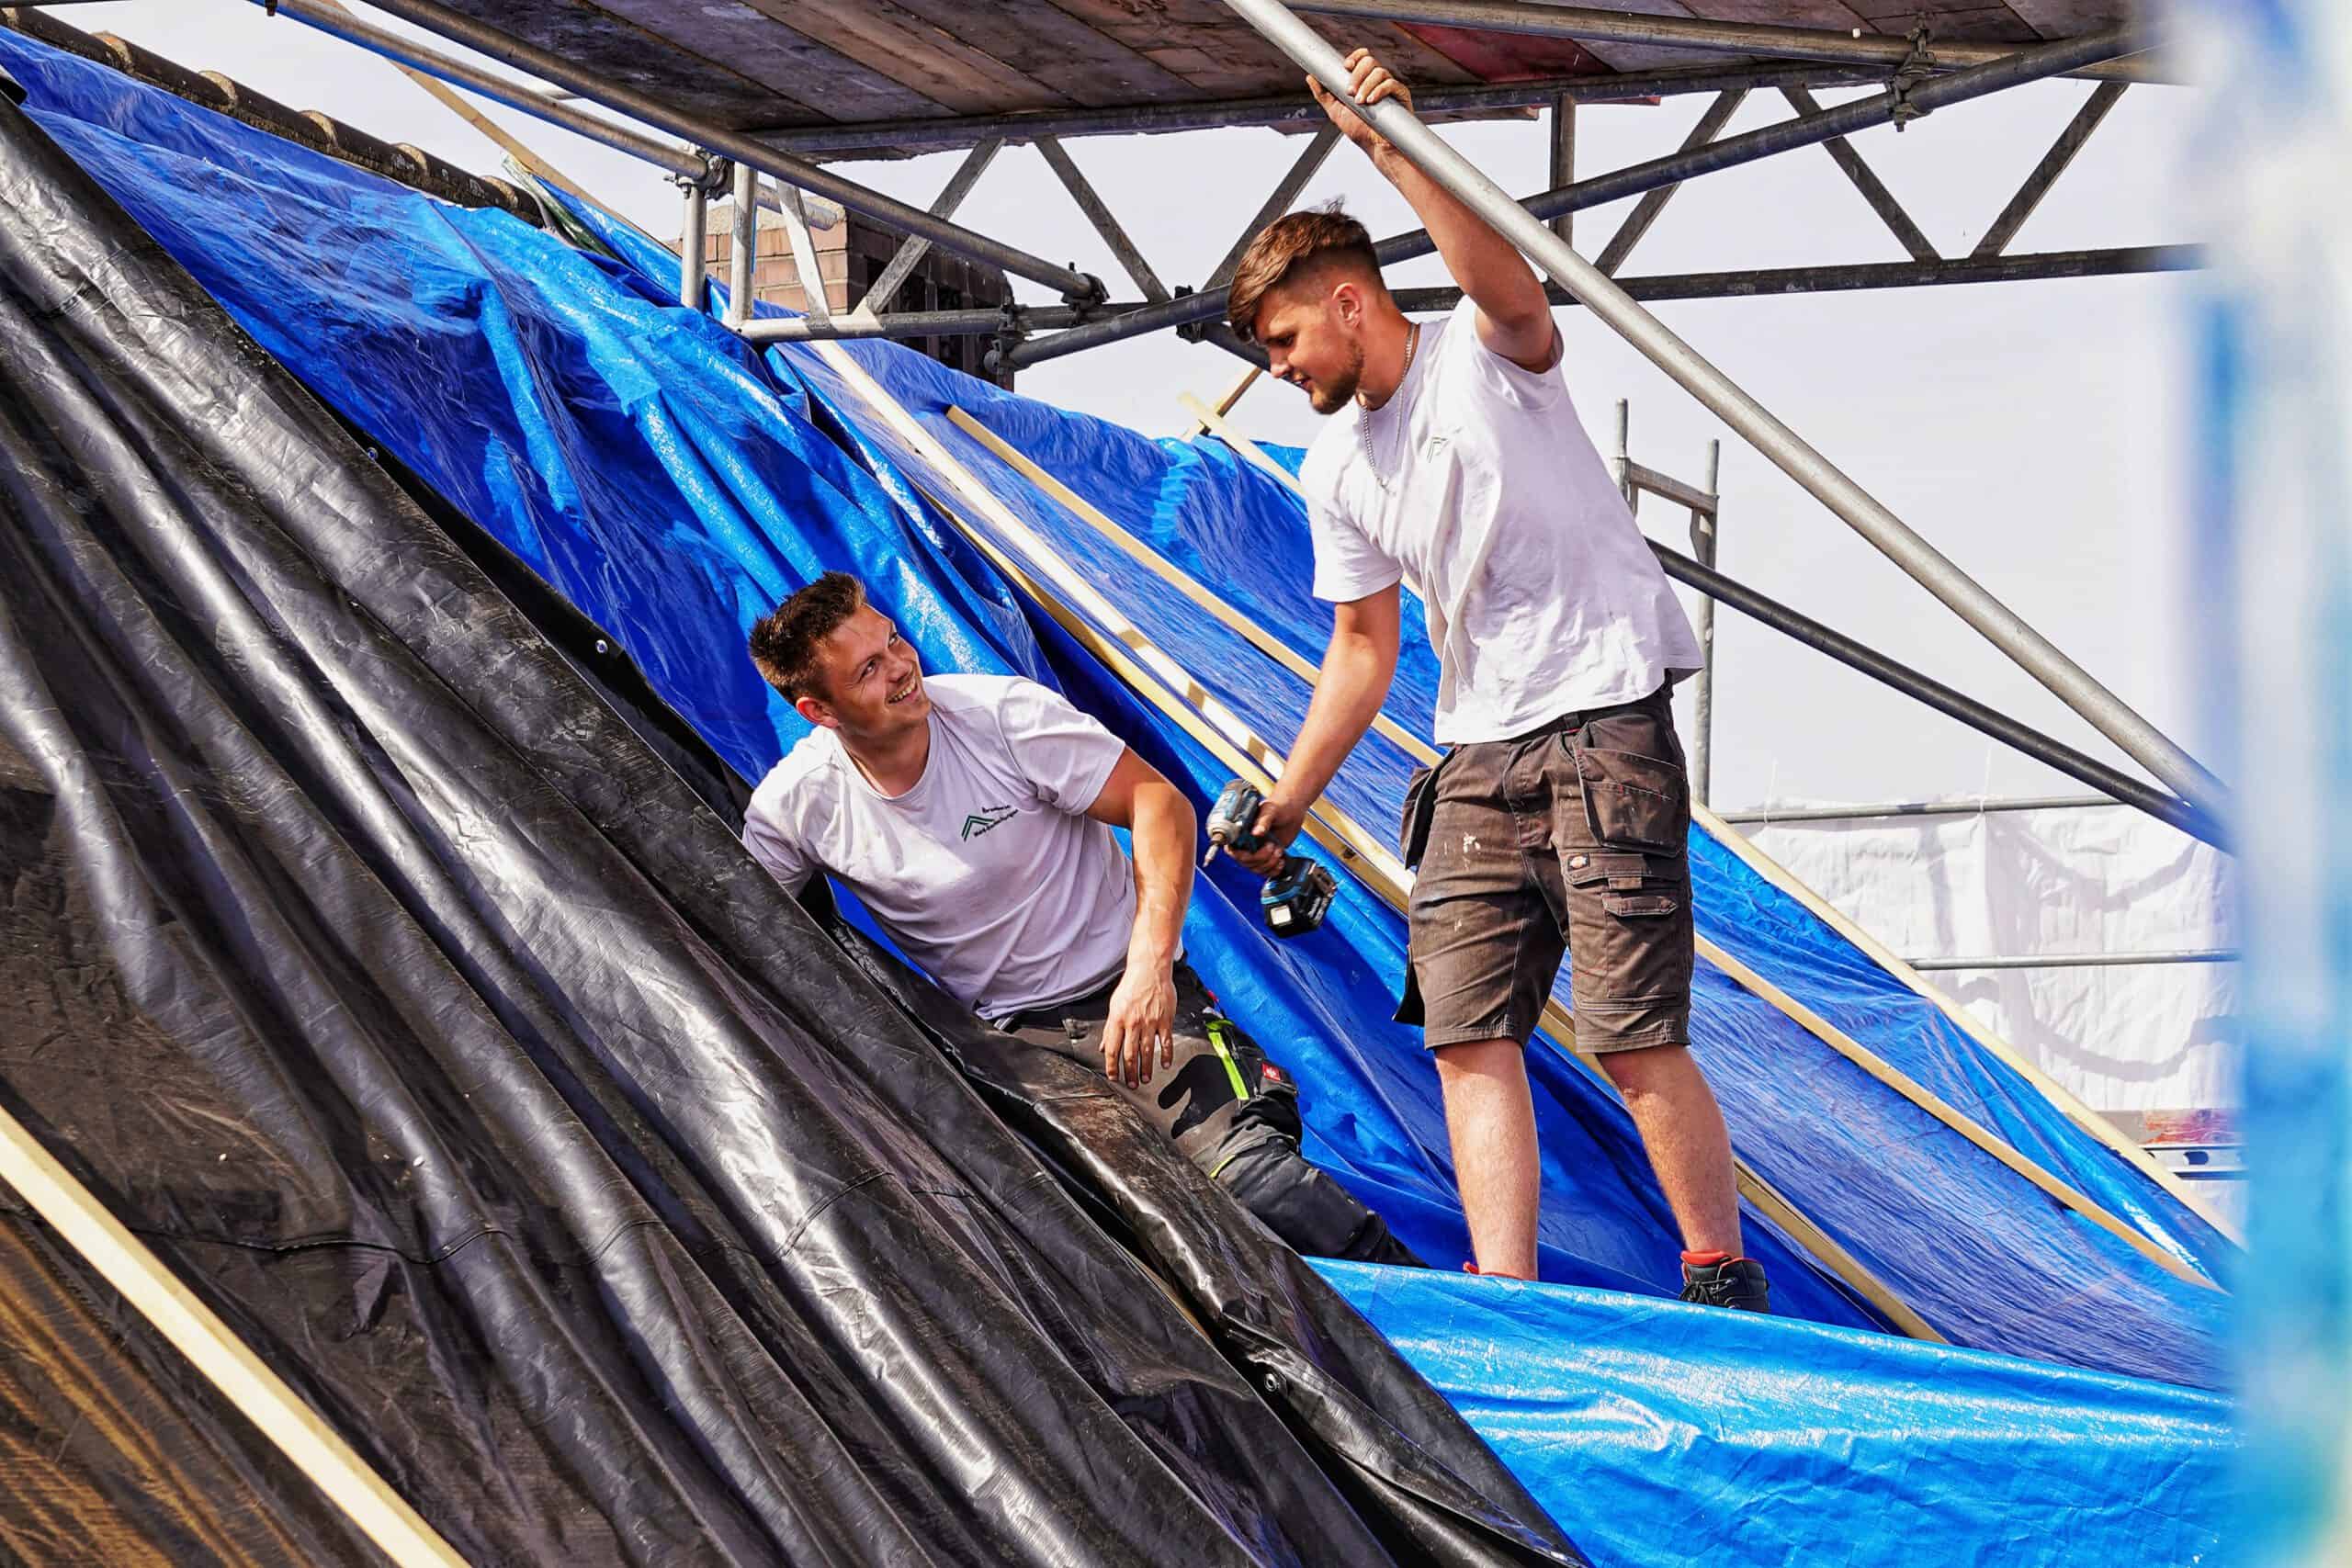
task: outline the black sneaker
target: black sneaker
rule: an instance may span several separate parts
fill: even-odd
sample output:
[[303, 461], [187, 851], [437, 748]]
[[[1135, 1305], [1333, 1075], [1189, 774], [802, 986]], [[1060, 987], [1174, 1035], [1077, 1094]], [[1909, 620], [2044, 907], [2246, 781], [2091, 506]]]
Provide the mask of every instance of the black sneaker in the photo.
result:
[[1682, 1269], [1684, 1284], [1680, 1300], [1737, 1310], [1769, 1313], [1769, 1285], [1761, 1265], [1747, 1258], [1719, 1258], [1715, 1261], [1695, 1265], [1686, 1259]]

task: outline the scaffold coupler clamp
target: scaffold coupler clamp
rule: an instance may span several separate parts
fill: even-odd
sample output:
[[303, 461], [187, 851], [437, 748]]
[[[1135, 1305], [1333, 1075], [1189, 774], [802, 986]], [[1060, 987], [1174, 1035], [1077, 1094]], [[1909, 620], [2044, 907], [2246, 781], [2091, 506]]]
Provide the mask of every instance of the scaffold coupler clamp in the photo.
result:
[[1062, 302], [1074, 311], [1077, 323], [1082, 323], [1091, 318], [1095, 309], [1108, 303], [1108, 290], [1101, 278], [1092, 274], [1084, 272], [1073, 261], [1069, 267], [1085, 280], [1083, 289], [1064, 292]]
[[[1179, 339], [1190, 343], [1204, 342], [1210, 322], [1196, 321], [1179, 323], [1174, 330]], [[1197, 290], [1191, 285], [1177, 285], [1172, 291], [1172, 298], [1181, 299], [1193, 295]]]
[[993, 335], [990, 348], [983, 358], [983, 370], [991, 377], [1000, 375], [1006, 367], [1006, 357], [1029, 337], [1023, 308], [1009, 300], [1000, 308], [999, 323]]
[[683, 190], [699, 189], [707, 196], [721, 196], [731, 188], [734, 163], [732, 159], [696, 148], [691, 151], [704, 164], [702, 175], [673, 174], [669, 179]]
[[1936, 58], [1930, 48], [1932, 33], [1928, 20], [1923, 16], [1908, 35], [1911, 51], [1895, 69], [1890, 87], [1892, 102], [1892, 122], [1899, 134], [1909, 121], [1930, 112], [1915, 104], [1912, 96], [1917, 87], [1934, 75]]

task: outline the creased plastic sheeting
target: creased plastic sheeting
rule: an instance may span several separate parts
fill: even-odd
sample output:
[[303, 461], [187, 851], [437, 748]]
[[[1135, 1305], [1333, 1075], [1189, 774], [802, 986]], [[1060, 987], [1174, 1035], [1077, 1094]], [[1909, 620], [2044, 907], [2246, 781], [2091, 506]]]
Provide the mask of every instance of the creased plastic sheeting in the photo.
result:
[[1873, 1568], [1891, 1563], [2016, 1568], [2226, 1562], [2232, 1461], [2238, 1449], [2226, 1400], [2209, 1393], [1772, 1318], [1723, 1322], [1701, 1309], [1551, 1285], [1481, 1289], [1478, 1281], [1327, 1261], [1317, 1265], [1463, 1412], [1597, 1559], [1622, 1568], [1671, 1568], [1716, 1560]]
[[[639, 269], [579, 255], [502, 215], [453, 211], [28, 44], [0, 42], [34, 57], [35, 107], [90, 103], [85, 118], [50, 107], [50, 123], [269, 348], [606, 626], [729, 761], [754, 776], [801, 726], [757, 684], [738, 651], [742, 626], [780, 591], [830, 565], [860, 570], [934, 668], [1012, 668], [1056, 677], [1152, 758], [1204, 795], [1224, 772], [1046, 629], [1041, 649], [976, 554], [914, 494], [922, 468], [831, 380], [813, 349], [754, 356], [711, 322], [670, 302], [671, 262], [636, 235], [611, 234]], [[1716, 1067], [1738, 1138], [1772, 1179], [1955, 1339], [2188, 1382], [2210, 1382], [2215, 1297], [2175, 1281], [1889, 1096], [1780, 1016], [1739, 996], [1702, 977], [1702, 1048]], [[1247, 878], [1227, 867], [1195, 907], [1187, 943], [1214, 987], [1305, 1084], [1313, 1154], [1380, 1207], [1417, 1250], [1442, 1259], [1464, 1253], [1432, 1077], [1414, 1034], [1386, 1022], [1401, 961], [1402, 922], [1351, 887], [1332, 931], [1282, 948], [1259, 932]], [[1170, 447], [989, 390], [888, 344], [851, 349], [1083, 569], [1118, 584], [1120, 601], [1279, 745], [1295, 730], [1305, 688], [1129, 564], [937, 420], [946, 398], [968, 402], [1046, 461], [1153, 536], [1208, 528], [1194, 557], [1295, 560], [1301, 547], [1292, 503], [1216, 447]], [[1622, 1111], [1564, 1060], [1541, 1052], [1547, 1276], [1668, 1293], [1675, 1285], [1673, 1228]], [[1783, 1308], [1830, 1322], [1872, 1320], [1758, 1223]], [[1405, 760], [1377, 740], [1361, 750], [1334, 793], [1375, 831], [1392, 820]], [[1301, 573], [1270, 573], [1246, 607], [1309, 649], [1322, 634]], [[103, 129], [174, 122], [162, 150]], [[1407, 696], [1432, 683], [1425, 648], [1408, 669]], [[304, 232], [300, 270], [271, 235]]]
[[[1331, 1291], [1076, 1064], [966, 1060], [989, 1094], [1038, 1126], [1018, 1137], [965, 1080], [899, 999], [786, 898], [695, 794], [309, 396], [15, 108], [0, 106], [0, 885], [11, 887], [0, 1075], [21, 1116], [471, 1562], [594, 1562], [1522, 1563], [1582, 1562], [1481, 1443]], [[1123, 1217], [1165, 1289], [1100, 1224]]]

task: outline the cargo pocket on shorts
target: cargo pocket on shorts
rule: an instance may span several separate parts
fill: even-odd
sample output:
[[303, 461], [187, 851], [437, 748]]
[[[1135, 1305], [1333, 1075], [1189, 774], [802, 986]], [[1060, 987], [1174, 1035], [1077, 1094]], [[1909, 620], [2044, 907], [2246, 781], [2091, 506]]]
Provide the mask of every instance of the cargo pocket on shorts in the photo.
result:
[[1586, 746], [1577, 737], [1571, 742], [1588, 822], [1596, 841], [1607, 850], [1637, 850], [1677, 857], [1685, 852], [1690, 825], [1688, 787], [1684, 773], [1676, 763], [1639, 753]]
[[1680, 880], [1670, 862], [1662, 865], [1642, 852], [1577, 852], [1566, 856], [1562, 872], [1569, 886], [1580, 890], [1598, 888], [1603, 911], [1612, 916], [1628, 919], [1648, 919], [1672, 915], [1682, 907], [1679, 893], [1657, 890], [1661, 883], [1675, 887]]

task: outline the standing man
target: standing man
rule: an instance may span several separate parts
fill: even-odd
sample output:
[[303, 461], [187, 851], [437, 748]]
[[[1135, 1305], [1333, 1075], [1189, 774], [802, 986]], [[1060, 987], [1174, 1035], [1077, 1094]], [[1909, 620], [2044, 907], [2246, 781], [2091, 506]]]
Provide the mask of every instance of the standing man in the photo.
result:
[[[1182, 958], [1181, 934], [1193, 877], [1197, 822], [1188, 799], [1157, 770], [1055, 692], [1023, 678], [953, 674], [926, 678], [912, 648], [847, 573], [825, 573], [754, 626], [749, 649], [759, 671], [816, 728], [762, 780], [746, 812], [745, 846], [791, 894], [823, 870], [854, 891], [904, 953], [967, 1009], [1028, 1044], [1100, 1069], [1143, 1118], [1292, 1247], [1303, 1253], [1404, 1265], [1419, 1263], [1378, 1216], [1302, 1156], [1295, 1086], [1221, 1010]], [[1132, 863], [1113, 829], [1130, 829]]]
[[[1398, 659], [1401, 581], [1414, 581], [1442, 666], [1434, 734], [1449, 753], [1408, 793], [1405, 859], [1417, 866], [1403, 1021], [1419, 1021], [1437, 1061], [1457, 1176], [1478, 1272], [1534, 1278], [1540, 1179], [1534, 1116], [1523, 1055], [1565, 953], [1571, 958], [1577, 1048], [1594, 1055], [1623, 1097], [1682, 1234], [1684, 1299], [1768, 1311], [1763, 1269], [1744, 1257], [1729, 1137], [1714, 1097], [1687, 1048], [1693, 953], [1687, 777], [1668, 705], [1670, 685], [1702, 662], [1689, 623], [1575, 413], [1561, 371], [1562, 344], [1543, 284], [1513, 245], [1406, 159], [1348, 105], [1309, 78], [1316, 99], [1417, 211], [1465, 298], [1446, 321], [1409, 323], [1383, 283], [1366, 231], [1337, 210], [1290, 213], [1257, 234], [1234, 274], [1228, 318], [1330, 422], [1301, 468], [1315, 551], [1314, 593], [1334, 604], [1334, 629], [1306, 724], [1257, 827], [1271, 847], [1244, 859], [1266, 873], [1383, 704]], [[1348, 58], [1355, 104], [1411, 96], [1366, 51]]]

